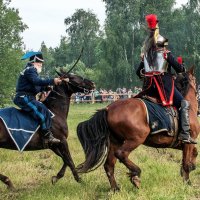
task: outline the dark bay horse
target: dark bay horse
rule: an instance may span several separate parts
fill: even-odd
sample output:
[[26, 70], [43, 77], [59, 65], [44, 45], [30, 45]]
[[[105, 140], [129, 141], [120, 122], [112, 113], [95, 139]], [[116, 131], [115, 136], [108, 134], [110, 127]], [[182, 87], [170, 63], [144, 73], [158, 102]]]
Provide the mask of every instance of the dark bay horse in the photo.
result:
[[[64, 163], [57, 175], [52, 177], [52, 183], [55, 184], [58, 180], [64, 176], [67, 165], [71, 170], [76, 181], [80, 181], [80, 178], [76, 171], [74, 163], [71, 157], [67, 142], [66, 140], [68, 136], [68, 128], [66, 120], [67, 119], [70, 103], [70, 98], [73, 93], [78, 92], [88, 92], [95, 88], [94, 82], [77, 75], [63, 72], [59, 74], [63, 80], [60, 85], [54, 86], [50, 94], [44, 103], [55, 115], [52, 122], [52, 129], [53, 135], [61, 140], [61, 143], [58, 145], [53, 145], [49, 147], [54, 153], [61, 157]], [[8, 149], [17, 150], [15, 145], [8, 133], [4, 125], [0, 119], [0, 148], [4, 148]], [[45, 149], [41, 137], [38, 131], [33, 137], [27, 146], [26, 145], [25, 151], [31, 151]], [[6, 175], [0, 174], [0, 180], [7, 185], [8, 189], [14, 189], [13, 185], [11, 181]]]
[[[129, 154], [140, 145], [143, 144], [147, 146], [158, 148], [169, 148], [174, 138], [168, 135], [166, 131], [155, 135], [150, 134], [150, 128], [147, 119], [147, 113], [143, 102], [136, 98], [132, 98], [124, 100], [119, 100], [109, 105], [104, 109], [98, 111], [88, 120], [79, 124], [77, 128], [77, 133], [80, 141], [85, 153], [85, 161], [76, 168], [79, 173], [85, 173], [93, 170], [100, 166], [105, 160], [104, 167], [112, 189], [113, 190], [119, 190], [119, 189], [114, 176], [114, 168], [117, 159], [128, 168], [131, 182], [139, 189], [140, 183], [140, 179], [141, 169], [128, 158]], [[191, 134], [193, 138], [197, 138], [200, 128], [197, 116], [197, 112], [198, 106], [197, 99], [196, 80], [194, 76], [194, 69], [193, 66], [190, 70], [182, 74], [177, 80], [179, 89], [182, 89], [184, 94], [184, 98], [190, 102], [190, 116]], [[189, 182], [189, 173], [196, 168], [195, 167], [197, 154], [197, 148], [192, 144], [183, 144], [177, 140], [178, 144], [172, 148], [182, 150], [182, 161], [181, 174], [183, 177], [184, 181]]]

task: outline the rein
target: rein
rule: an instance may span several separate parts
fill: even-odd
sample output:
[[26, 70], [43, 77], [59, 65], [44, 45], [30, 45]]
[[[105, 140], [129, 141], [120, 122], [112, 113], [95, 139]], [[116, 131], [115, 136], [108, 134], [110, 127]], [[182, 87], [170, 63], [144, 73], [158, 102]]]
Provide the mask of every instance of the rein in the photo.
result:
[[[90, 91], [91, 90], [86, 89], [78, 84], [76, 84], [70, 81], [69, 81], [65, 83], [70, 84], [75, 87], [79, 89], [83, 90], [84, 94], [88, 94]], [[85, 79], [83, 77], [82, 79], [83, 83]]]
[[196, 82], [196, 78], [194, 77], [190, 78], [192, 77], [189, 77], [189, 82], [191, 86], [194, 90], [195, 91], [195, 95], [198, 99], [198, 92], [196, 86], [197, 86]]
[[[85, 94], [87, 94], [91, 91], [87, 89], [84, 88], [84, 87], [77, 85], [79, 84], [73, 84], [75, 83], [69, 81], [67, 82], [66, 83], [66, 84], [68, 87], [69, 90], [69, 84], [73, 86], [82, 90], [83, 90], [84, 95]], [[52, 89], [51, 93], [52, 92], [55, 93], [57, 95], [66, 99], [70, 99], [70, 96], [69, 98], [65, 98], [67, 97], [63, 95], [56, 91], [57, 90]], [[51, 97], [51, 96], [48, 98], [55, 99], [57, 98], [55, 97]], [[84, 77], [83, 80], [84, 82]]]

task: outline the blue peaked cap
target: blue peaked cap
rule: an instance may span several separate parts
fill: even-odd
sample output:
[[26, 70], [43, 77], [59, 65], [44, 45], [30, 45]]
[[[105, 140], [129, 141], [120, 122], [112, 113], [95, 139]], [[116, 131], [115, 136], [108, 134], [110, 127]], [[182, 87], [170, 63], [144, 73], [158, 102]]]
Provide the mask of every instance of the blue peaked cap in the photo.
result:
[[42, 55], [42, 52], [37, 52], [31, 51], [29, 52], [28, 52], [22, 56], [21, 60], [25, 60], [30, 58], [30, 57], [38, 55]]

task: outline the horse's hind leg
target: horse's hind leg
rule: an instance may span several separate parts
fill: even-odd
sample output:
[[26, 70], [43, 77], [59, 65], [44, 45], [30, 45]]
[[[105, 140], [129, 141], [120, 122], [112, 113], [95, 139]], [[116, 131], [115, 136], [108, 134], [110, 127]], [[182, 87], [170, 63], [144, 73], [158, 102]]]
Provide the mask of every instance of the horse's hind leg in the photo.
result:
[[80, 182], [81, 179], [80, 178], [75, 168], [75, 166], [70, 153], [67, 142], [66, 141], [65, 139], [64, 141], [62, 141], [61, 145], [56, 149], [54, 149], [52, 148], [53, 151], [62, 158], [64, 163], [61, 169], [58, 173], [57, 175], [52, 177], [52, 183], [55, 184], [58, 180], [64, 176], [66, 169], [67, 166], [69, 166], [76, 181], [79, 182]]
[[133, 184], [138, 188], [139, 188], [140, 184], [140, 176], [141, 172], [140, 168], [131, 161], [128, 157], [132, 150], [133, 150], [139, 145], [136, 141], [130, 140], [126, 140], [122, 146], [115, 152], [115, 156], [130, 170], [130, 179]]
[[111, 143], [110, 147], [106, 161], [104, 165], [104, 168], [106, 172], [108, 178], [111, 186], [111, 189], [114, 191], [118, 191], [119, 189], [119, 188], [116, 182], [114, 175], [114, 169], [116, 162], [117, 158], [115, 157], [114, 152], [115, 148], [113, 144]]
[[6, 184], [8, 189], [13, 190], [15, 189], [11, 181], [8, 177], [1, 174], [0, 175], [0, 180], [5, 184]]

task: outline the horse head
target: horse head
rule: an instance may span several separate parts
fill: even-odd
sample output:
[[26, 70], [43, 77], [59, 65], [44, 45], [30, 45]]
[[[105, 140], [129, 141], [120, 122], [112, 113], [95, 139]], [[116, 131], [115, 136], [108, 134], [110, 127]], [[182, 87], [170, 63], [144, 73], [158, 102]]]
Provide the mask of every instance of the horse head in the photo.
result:
[[[53, 112], [55, 113], [59, 113], [55, 110], [60, 109], [61, 106], [63, 108], [61, 109], [64, 113], [67, 110], [68, 113], [68, 109], [67, 108], [69, 107], [71, 95], [74, 93], [80, 92], [83, 93], [87, 93], [96, 88], [94, 82], [88, 79], [87, 79], [75, 74], [64, 72], [61, 69], [61, 72], [57, 72], [62, 81], [61, 84], [53, 86], [50, 91], [48, 96], [43, 103]], [[58, 112], [61, 114], [61, 111]]]
[[195, 74], [195, 67], [193, 66], [187, 71], [188, 75], [189, 83], [190, 86], [194, 91], [197, 98], [198, 91], [197, 93], [197, 86]]
[[196, 98], [197, 96], [197, 92], [196, 81], [195, 72], [195, 68], [193, 65], [188, 71], [178, 74], [175, 81], [176, 88], [180, 91], [183, 96], [186, 97], [188, 94], [190, 89], [191, 92], [193, 89], [193, 95], [194, 93]]
[[63, 80], [62, 83], [63, 84], [68, 87], [66, 88], [74, 93], [75, 92], [81, 92], [86, 93], [90, 92], [90, 91], [95, 89], [95, 83], [92, 81], [88, 79], [84, 78], [81, 76], [71, 73], [65, 72], [61, 70], [60, 78]]

